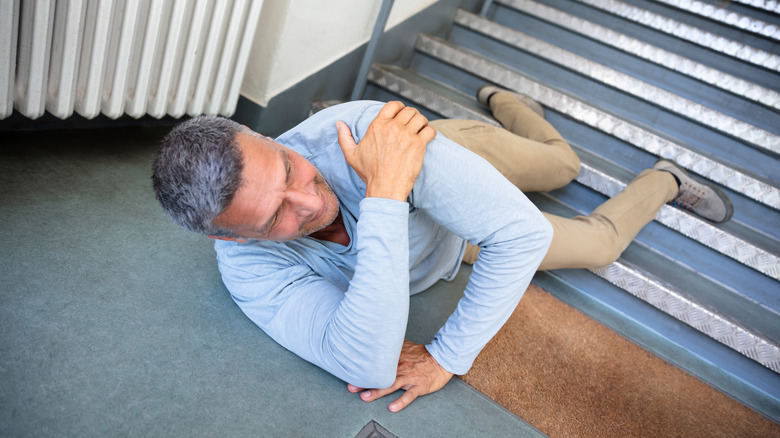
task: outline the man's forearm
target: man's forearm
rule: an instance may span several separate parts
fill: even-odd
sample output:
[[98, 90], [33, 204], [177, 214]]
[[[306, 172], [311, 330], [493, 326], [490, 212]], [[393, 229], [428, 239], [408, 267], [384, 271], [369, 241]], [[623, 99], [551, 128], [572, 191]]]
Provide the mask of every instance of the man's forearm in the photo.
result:
[[[409, 286], [408, 196], [421, 169], [427, 144], [435, 135], [433, 128], [428, 127], [428, 120], [414, 108], [406, 107], [401, 102], [387, 102], [371, 122], [356, 145], [349, 127], [343, 122], [337, 122], [338, 141], [347, 162], [366, 184], [366, 198], [362, 200], [357, 236], [358, 254], [354, 275], [344, 299], [343, 319], [335, 322], [365, 331], [368, 343], [342, 345], [371, 371], [371, 381], [351, 381], [355, 386], [386, 387], [393, 383], [406, 325], [408, 310]], [[374, 212], [374, 207], [398, 212], [391, 215], [381, 216], [376, 224], [365, 217]]]
[[354, 376], [347, 381], [360, 387], [389, 387], [393, 382], [407, 324], [409, 299], [408, 242], [408, 204], [380, 198], [366, 198], [361, 203], [361, 214], [357, 230], [357, 263], [350, 284], [333, 322], [334, 326], [340, 328], [340, 335], [331, 340], [338, 342], [333, 347], [340, 351], [345, 360], [352, 362]]
[[552, 229], [545, 219], [539, 215], [539, 221], [534, 226], [525, 222], [524, 231], [518, 230], [518, 237], [509, 241], [493, 243], [489, 242], [481, 248], [479, 258], [475, 264], [464, 295], [455, 311], [432, 341], [426, 348], [442, 367], [456, 374], [465, 374], [470, 368], [477, 355], [510, 317], [529, 284], [547, 250], [552, 234]]
[[437, 140], [429, 144], [425, 164], [413, 192], [413, 205], [459, 236], [483, 249], [469, 279], [469, 283], [455, 311], [427, 348], [440, 364], [449, 371], [459, 375], [467, 372], [476, 356], [509, 316], [527, 287], [548, 248], [552, 235], [551, 225], [527, 198], [484, 159], [440, 136]]

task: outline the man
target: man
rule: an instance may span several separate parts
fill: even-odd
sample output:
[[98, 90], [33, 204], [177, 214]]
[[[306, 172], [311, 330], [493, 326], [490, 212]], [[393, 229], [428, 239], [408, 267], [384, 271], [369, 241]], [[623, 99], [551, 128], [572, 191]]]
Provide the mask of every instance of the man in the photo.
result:
[[[223, 281], [244, 313], [280, 344], [349, 383], [347, 388], [369, 402], [402, 388], [405, 392], [388, 406], [391, 411], [400, 411], [418, 396], [439, 390], [455, 375], [467, 372], [476, 356], [510, 316], [537, 269], [603, 266], [613, 261], [664, 203], [678, 199], [695, 212], [721, 222], [731, 216], [731, 206], [718, 190], [695, 181], [673, 163], [662, 161], [643, 173], [622, 192], [588, 216], [569, 219], [540, 214], [521, 190], [550, 190], [565, 185], [578, 174], [579, 161], [568, 145], [524, 97], [489, 86], [480, 89], [478, 98], [508, 130], [470, 121], [429, 121], [417, 111], [400, 103], [352, 102], [323, 110], [273, 141], [221, 118], [195, 118], [176, 127], [165, 139], [153, 167], [153, 184], [159, 200], [173, 220], [186, 228], [216, 238], [215, 247]], [[410, 295], [425, 290], [437, 281], [453, 279], [463, 259], [475, 267], [456, 310], [427, 346], [404, 341]]]

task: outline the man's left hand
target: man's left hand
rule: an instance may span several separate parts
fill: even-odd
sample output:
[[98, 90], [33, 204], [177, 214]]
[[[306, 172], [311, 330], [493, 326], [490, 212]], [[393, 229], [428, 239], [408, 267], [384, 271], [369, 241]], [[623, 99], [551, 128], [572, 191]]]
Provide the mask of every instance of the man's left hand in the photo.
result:
[[405, 340], [402, 349], [399, 361], [396, 380], [391, 387], [384, 389], [365, 389], [349, 384], [347, 389], [353, 393], [361, 392], [361, 399], [365, 401], [370, 402], [401, 389], [405, 391], [403, 395], [389, 405], [389, 411], [396, 412], [402, 410], [418, 397], [424, 395], [438, 391], [452, 378], [453, 374], [441, 367], [425, 348], [424, 346]]

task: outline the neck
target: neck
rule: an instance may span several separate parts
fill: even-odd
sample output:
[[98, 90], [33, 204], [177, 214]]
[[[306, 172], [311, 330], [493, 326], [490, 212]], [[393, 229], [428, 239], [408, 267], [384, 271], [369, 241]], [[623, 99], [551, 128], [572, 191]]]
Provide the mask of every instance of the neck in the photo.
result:
[[331, 224], [316, 232], [309, 234], [310, 237], [320, 240], [328, 241], [339, 244], [346, 247], [350, 242], [350, 238], [346, 230], [341, 213], [340, 211], [335, 219]]

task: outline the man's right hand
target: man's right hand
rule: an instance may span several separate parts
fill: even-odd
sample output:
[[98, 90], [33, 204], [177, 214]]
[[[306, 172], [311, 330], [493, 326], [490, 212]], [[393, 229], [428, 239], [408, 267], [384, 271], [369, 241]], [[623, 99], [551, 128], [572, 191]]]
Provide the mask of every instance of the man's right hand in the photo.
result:
[[411, 107], [405, 107], [402, 102], [393, 101], [387, 103], [372, 122], [360, 142], [356, 145], [348, 126], [341, 121], [337, 122], [338, 140], [347, 162], [358, 174], [366, 184], [366, 197], [377, 197], [393, 199], [405, 202], [422, 167], [426, 146], [436, 135], [435, 129], [429, 126], [427, 118]]

